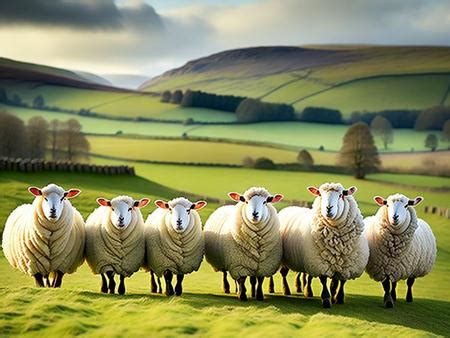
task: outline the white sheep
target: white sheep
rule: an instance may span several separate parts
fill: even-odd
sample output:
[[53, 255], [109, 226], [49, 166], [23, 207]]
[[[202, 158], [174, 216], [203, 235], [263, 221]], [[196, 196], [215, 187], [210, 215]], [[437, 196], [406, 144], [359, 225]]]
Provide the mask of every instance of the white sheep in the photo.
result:
[[80, 193], [80, 189], [71, 189], [67, 191], [54, 184], [50, 184], [43, 188], [29, 187], [28, 189], [35, 197], [33, 204], [25, 204], [18, 207], [12, 212], [8, 218], [4, 229], [2, 245], [5, 256], [10, 264], [24, 273], [34, 277], [37, 287], [61, 287], [63, 275], [67, 273], [73, 273], [84, 261], [83, 253], [85, 242], [85, 231], [83, 218], [80, 214], [71, 204], [68, 199], [76, 196]]
[[[158, 284], [160, 277], [164, 276], [166, 284], [166, 295], [170, 296], [175, 293], [178, 296], [182, 294], [182, 283], [184, 275], [198, 270], [203, 259], [204, 251], [204, 238], [202, 230], [202, 221], [197, 211], [203, 208], [207, 204], [204, 200], [193, 203], [183, 197], [179, 197], [166, 202], [158, 199], [155, 203], [158, 207], [147, 219], [145, 225], [146, 260], [145, 264], [145, 268], [150, 271], [152, 279], [152, 292], [156, 292], [155, 283], [153, 277], [154, 272], [158, 277]], [[173, 273], [177, 276], [177, 282], [174, 290], [172, 286]]]
[[379, 196], [373, 198], [380, 207], [376, 215], [368, 217], [364, 220], [366, 225], [365, 234], [369, 245], [370, 255], [366, 270], [371, 278], [382, 283], [384, 291], [384, 305], [391, 309], [396, 298], [396, 286], [398, 281], [407, 279], [407, 288], [406, 302], [413, 302], [412, 287], [416, 278], [424, 276], [432, 270], [436, 257], [436, 241], [430, 226], [423, 220], [417, 217], [414, 207], [422, 201], [423, 197], [416, 197], [413, 201], [401, 194], [390, 195], [386, 200]]
[[[330, 287], [332, 300], [333, 303], [344, 304], [344, 285], [347, 280], [357, 278], [363, 273], [367, 263], [369, 254], [368, 244], [363, 234], [364, 225], [361, 213], [353, 196], [357, 189], [353, 187], [346, 189], [339, 183], [324, 183], [319, 188], [313, 187], [308, 187], [309, 191], [316, 196], [312, 208], [288, 207], [280, 211], [279, 215], [281, 226], [281, 234], [283, 242], [283, 257], [281, 273], [284, 285], [287, 285], [286, 275], [290, 269], [299, 272], [306, 272], [310, 278], [319, 277], [323, 287], [321, 298], [324, 308], [331, 307], [330, 296], [326, 283], [328, 278], [332, 279]], [[337, 292], [338, 284], [340, 284], [339, 291]]]
[[[140, 208], [144, 207], [149, 203], [149, 199], [145, 198], [136, 201], [128, 196], [119, 196], [114, 198], [110, 201], [103, 198], [98, 198], [97, 203], [101, 206], [94, 210], [86, 221], [86, 248], [85, 253], [87, 262], [94, 274], [101, 274], [102, 281], [101, 292], [114, 294], [116, 284], [114, 280], [114, 274], [120, 275], [120, 283], [118, 289], [118, 293], [122, 295], [125, 293], [125, 277], [129, 277], [141, 267], [143, 263], [145, 253], [144, 234], [144, 223]], [[106, 277], [108, 278], [109, 284], [108, 286]]]
[[[239, 299], [247, 300], [245, 284], [246, 279], [249, 275], [252, 288], [252, 296], [259, 300], [264, 298], [262, 288], [264, 277], [269, 277], [275, 273], [280, 264], [282, 255], [282, 245], [279, 229], [280, 225], [276, 209], [271, 205], [281, 200], [283, 196], [279, 194], [272, 196], [266, 189], [254, 187], [249, 189], [242, 195], [234, 192], [229, 194], [230, 198], [237, 202], [236, 205], [220, 207], [210, 216], [205, 225], [205, 257], [214, 270], [223, 272], [224, 288], [226, 293], [229, 293], [229, 285], [226, 279], [227, 270], [229, 271], [233, 279], [237, 280], [239, 287]], [[258, 286], [255, 292], [255, 287], [258, 280]]]

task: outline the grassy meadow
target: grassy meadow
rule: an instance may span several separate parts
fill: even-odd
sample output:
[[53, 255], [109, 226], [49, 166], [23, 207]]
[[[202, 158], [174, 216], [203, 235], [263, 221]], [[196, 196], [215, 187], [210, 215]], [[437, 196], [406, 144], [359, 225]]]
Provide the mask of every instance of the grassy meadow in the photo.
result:
[[[281, 295], [280, 280], [276, 275], [276, 295], [267, 295], [263, 303], [251, 300], [247, 303], [240, 302], [232, 295], [224, 295], [221, 291], [221, 274], [214, 273], [205, 261], [200, 270], [185, 278], [183, 296], [168, 299], [162, 295], [152, 295], [149, 291], [149, 275], [140, 271], [126, 281], [127, 291], [126, 296], [104, 295], [99, 292], [100, 277], [92, 275], [85, 263], [75, 274], [64, 277], [62, 289], [50, 290], [33, 288], [32, 279], [11, 268], [4, 257], [0, 256], [0, 331], [3, 335], [40, 336], [44, 335], [133, 336], [139, 335], [184, 336], [193, 335], [226, 337], [244, 334], [251, 336], [336, 335], [352, 335], [385, 336], [389, 335], [428, 336], [447, 336], [450, 329], [447, 319], [450, 314], [450, 296], [447, 291], [450, 282], [449, 265], [450, 258], [448, 221], [435, 215], [425, 215], [418, 206], [418, 211], [431, 225], [438, 241], [438, 259], [432, 274], [416, 282], [414, 291], [415, 301], [411, 304], [404, 303], [405, 283], [399, 285], [399, 299], [394, 310], [382, 308], [382, 287], [364, 275], [358, 280], [348, 282], [346, 304], [326, 310], [321, 308], [319, 282], [313, 281], [313, 287], [316, 297], [308, 300], [296, 295], [285, 297]], [[30, 185], [42, 186], [52, 181], [67, 187], [79, 187], [84, 192], [72, 201], [85, 217], [95, 208], [95, 198], [99, 196], [110, 198], [118, 194], [127, 193], [134, 197], [169, 198], [179, 194], [179, 188], [198, 193], [206, 192], [212, 196], [224, 196], [225, 192], [232, 190], [243, 191], [249, 184], [265, 184], [274, 192], [285, 193], [287, 198], [312, 198], [305, 194], [304, 184], [318, 184], [325, 179], [338, 180], [347, 185], [356, 184], [359, 188], [357, 196], [364, 214], [375, 211], [374, 203], [369, 203], [370, 197], [382, 189], [386, 194], [399, 189], [390, 183], [360, 182], [348, 177], [334, 175], [308, 174], [286, 175], [286, 181], [262, 171], [227, 169], [221, 170], [170, 166], [147, 165], [149, 171], [136, 167], [142, 177], [122, 177], [61, 173], [38, 173], [28, 174], [3, 172], [0, 177], [0, 201], [4, 207], [0, 213], [0, 223], [2, 227], [9, 212], [19, 204], [31, 201], [32, 197], [25, 189]], [[426, 202], [449, 203], [449, 194], [421, 191], [420, 186], [407, 191], [410, 195], [423, 194]], [[204, 221], [217, 205], [210, 204], [200, 213]], [[154, 210], [154, 205], [143, 209], [145, 215]], [[288, 275], [292, 286], [294, 274]]]

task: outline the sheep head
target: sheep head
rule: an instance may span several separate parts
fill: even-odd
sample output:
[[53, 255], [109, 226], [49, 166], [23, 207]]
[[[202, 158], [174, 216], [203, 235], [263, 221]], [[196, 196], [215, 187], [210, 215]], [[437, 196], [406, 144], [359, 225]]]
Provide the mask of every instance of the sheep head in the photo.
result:
[[66, 191], [61, 187], [55, 184], [49, 184], [41, 189], [34, 187], [29, 187], [27, 190], [37, 198], [41, 200], [42, 209], [45, 216], [47, 220], [54, 223], [58, 221], [62, 213], [64, 206], [64, 200], [75, 197], [82, 191], [78, 189], [71, 189]]
[[332, 220], [340, 218], [344, 210], [344, 199], [349, 196], [353, 195], [357, 190], [357, 188], [353, 186], [347, 189], [346, 189], [339, 183], [323, 183], [319, 188], [312, 186], [307, 188], [309, 192], [318, 197], [321, 198], [321, 213], [323, 217], [327, 219]]
[[111, 209], [109, 214], [110, 220], [114, 227], [123, 230], [127, 228], [131, 224], [133, 210], [136, 208], [143, 208], [151, 201], [147, 198], [143, 198], [139, 200], [134, 200], [128, 196], [118, 196], [118, 197], [108, 200], [104, 198], [98, 198], [97, 201], [98, 205]]
[[374, 199], [377, 204], [382, 207], [386, 207], [387, 218], [389, 223], [392, 227], [401, 227], [406, 221], [408, 216], [407, 212], [409, 207], [413, 207], [419, 204], [423, 199], [423, 198], [419, 196], [412, 200], [403, 195], [399, 193], [392, 195], [385, 199], [379, 196], [375, 196]]
[[191, 210], [199, 210], [206, 206], [208, 202], [202, 201], [198, 201], [194, 203], [190, 202], [187, 198], [180, 197], [167, 202], [162, 200], [155, 201], [155, 203], [159, 208], [164, 209], [168, 211], [166, 215], [168, 223], [171, 225], [175, 232], [182, 233], [187, 230], [188, 227], [191, 222]]

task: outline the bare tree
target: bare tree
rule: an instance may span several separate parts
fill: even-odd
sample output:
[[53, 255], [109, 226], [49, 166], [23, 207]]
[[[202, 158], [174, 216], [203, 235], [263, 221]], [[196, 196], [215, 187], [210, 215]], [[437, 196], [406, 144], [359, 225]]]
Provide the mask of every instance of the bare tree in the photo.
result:
[[355, 178], [364, 178], [366, 174], [377, 170], [380, 164], [377, 148], [374, 143], [373, 137], [367, 124], [362, 122], [358, 122], [349, 127], [344, 137], [338, 160], [339, 164], [345, 167], [350, 167], [354, 174]]
[[370, 126], [373, 134], [381, 138], [382, 141], [384, 146], [384, 149], [387, 149], [388, 145], [393, 143], [393, 131], [391, 123], [385, 118], [383, 116], [377, 115], [372, 121]]
[[86, 157], [86, 153], [90, 151], [90, 146], [88, 141], [86, 137], [81, 131], [82, 127], [78, 120], [74, 119], [69, 119], [63, 123], [63, 127], [61, 130], [61, 141], [62, 151], [66, 154], [66, 158], [70, 161], [74, 161], [78, 159]]
[[52, 160], [56, 160], [58, 157], [58, 149], [62, 147], [60, 147], [61, 139], [60, 134], [62, 126], [61, 122], [59, 120], [55, 119], [50, 122], [49, 127], [49, 143], [51, 154]]
[[48, 132], [49, 126], [48, 122], [43, 118], [39, 116], [35, 116], [30, 119], [26, 127], [27, 145], [28, 150], [26, 155], [30, 158], [35, 159], [41, 159], [45, 158], [45, 155], [49, 138]]
[[24, 155], [26, 139], [26, 132], [25, 127], [23, 121], [19, 118], [5, 111], [0, 111], [0, 156], [13, 157], [21, 157]]

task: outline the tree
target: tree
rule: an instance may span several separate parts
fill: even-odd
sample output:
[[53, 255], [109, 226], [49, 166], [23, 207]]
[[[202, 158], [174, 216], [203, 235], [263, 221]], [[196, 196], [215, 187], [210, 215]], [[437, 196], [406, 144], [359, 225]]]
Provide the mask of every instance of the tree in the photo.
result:
[[36, 108], [41, 109], [45, 106], [45, 102], [43, 97], [41, 96], [43, 95], [38, 95], [33, 101], [33, 107]]
[[181, 90], [176, 90], [172, 95], [170, 102], [176, 104], [180, 104], [183, 98], [183, 94]]
[[437, 130], [441, 130], [445, 122], [450, 119], [450, 106], [445, 106], [441, 105], [426, 109], [421, 112], [417, 118], [415, 125], [415, 130], [431, 130], [429, 129]]
[[61, 150], [65, 152], [67, 160], [72, 161], [81, 158], [86, 157], [86, 153], [90, 150], [90, 145], [85, 135], [81, 131], [82, 127], [78, 120], [74, 119], [69, 119], [63, 123], [63, 127], [61, 131], [61, 144], [62, 148]]
[[297, 157], [297, 161], [302, 164], [308, 168], [312, 167], [314, 165], [314, 161], [311, 155], [307, 150], [304, 149], [299, 152]]
[[393, 143], [393, 131], [391, 123], [385, 118], [379, 115], [372, 120], [370, 127], [374, 135], [379, 136], [383, 143], [385, 151], [387, 149], [388, 145]]
[[307, 122], [327, 123], [330, 124], [338, 124], [342, 123], [342, 115], [340, 111], [332, 109], [320, 107], [306, 107], [303, 111], [301, 115], [301, 120]]
[[181, 106], [186, 107], [191, 107], [193, 104], [194, 95], [192, 91], [188, 89], [189, 90], [186, 90], [184, 94], [181, 102]]
[[25, 127], [23, 121], [19, 118], [5, 111], [0, 111], [0, 157], [5, 156], [5, 157], [18, 158], [24, 156], [25, 147], [26, 141], [26, 132]]
[[27, 144], [28, 146], [27, 156], [32, 159], [44, 159], [46, 151], [49, 138], [48, 132], [49, 128], [48, 122], [43, 118], [39, 116], [35, 116], [30, 119], [26, 127]]
[[253, 168], [255, 164], [255, 162], [250, 156], [246, 156], [246, 158], [245, 156], [242, 162], [242, 164], [244, 168]]
[[166, 102], [166, 103], [170, 102], [171, 98], [171, 92], [167, 90], [163, 92], [161, 96], [161, 102]]
[[367, 173], [373, 172], [377, 170], [380, 164], [377, 148], [374, 143], [373, 137], [367, 124], [362, 122], [358, 122], [349, 127], [349, 128], [344, 136], [342, 146], [340, 150], [338, 161], [340, 165], [351, 168], [354, 174], [355, 178], [363, 179]]
[[431, 149], [431, 151], [435, 151], [438, 146], [438, 139], [436, 135], [434, 134], [428, 134], [425, 140], [425, 147]]
[[276, 166], [272, 160], [268, 158], [262, 157], [260, 158], [258, 158], [255, 160], [254, 167], [258, 169], [275, 169], [276, 167]]
[[60, 148], [61, 139], [60, 134], [62, 126], [60, 121], [56, 119], [55, 119], [50, 122], [49, 127], [49, 143], [51, 155], [52, 160], [56, 160], [59, 156], [58, 151], [61, 147]]
[[442, 139], [445, 143], [445, 140], [448, 144], [448, 148], [450, 149], [450, 120], [447, 120], [444, 125], [443, 127], [442, 134]]

